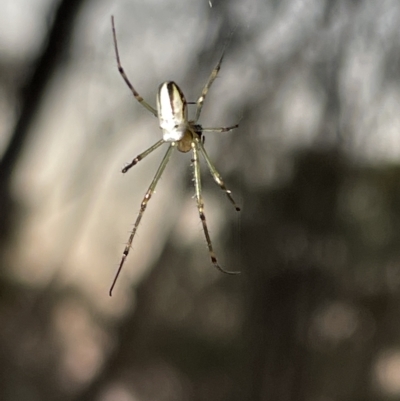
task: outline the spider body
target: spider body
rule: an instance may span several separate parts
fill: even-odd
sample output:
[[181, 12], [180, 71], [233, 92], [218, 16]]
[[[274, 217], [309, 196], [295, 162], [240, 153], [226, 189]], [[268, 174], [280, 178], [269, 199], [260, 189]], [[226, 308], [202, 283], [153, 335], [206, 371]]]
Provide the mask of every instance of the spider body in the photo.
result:
[[196, 128], [192, 121], [188, 121], [188, 109], [186, 100], [184, 94], [176, 83], [171, 81], [168, 81], [160, 84], [157, 96], [157, 114], [158, 112], [159, 125], [162, 131], [163, 139], [166, 142], [176, 142], [176, 146], [179, 151], [185, 153], [189, 152], [191, 149], [191, 143], [196, 135], [197, 137]]
[[198, 122], [204, 101], [209, 89], [217, 76], [224, 56], [224, 51], [218, 63], [211, 73], [196, 103], [196, 112], [194, 120], [188, 120], [188, 104], [183, 93], [177, 84], [172, 81], [166, 81], [159, 86], [157, 97], [157, 110], [145, 101], [134, 88], [124, 71], [120, 61], [113, 16], [111, 17], [113, 37], [118, 69], [122, 77], [137, 101], [158, 118], [160, 128], [162, 132], [162, 139], [140, 154], [121, 170], [124, 174], [141, 160], [165, 143], [169, 144], [168, 148], [152, 181], [141, 203], [140, 210], [126, 245], [116, 274], [109, 292], [110, 296], [131, 248], [133, 240], [149, 201], [159, 180], [163, 173], [172, 153], [176, 149], [181, 152], [185, 153], [192, 151], [193, 155], [192, 159], [196, 202], [212, 264], [220, 271], [227, 274], [236, 274], [240, 273], [225, 270], [219, 265], [212, 244], [208, 229], [204, 212], [204, 203], [202, 198], [199, 153], [201, 153], [207, 165], [214, 180], [224, 192], [237, 211], [241, 211], [231, 196], [231, 191], [227, 189], [220, 175], [208, 155], [204, 147], [204, 132], [227, 132], [237, 128], [238, 124], [229, 127], [203, 128]]
[[164, 141], [171, 142], [180, 141], [185, 135], [188, 128], [188, 117], [187, 103], [183, 93], [175, 83], [171, 81], [167, 81], [160, 85], [157, 96], [157, 109], [159, 121], [159, 125], [162, 131]]

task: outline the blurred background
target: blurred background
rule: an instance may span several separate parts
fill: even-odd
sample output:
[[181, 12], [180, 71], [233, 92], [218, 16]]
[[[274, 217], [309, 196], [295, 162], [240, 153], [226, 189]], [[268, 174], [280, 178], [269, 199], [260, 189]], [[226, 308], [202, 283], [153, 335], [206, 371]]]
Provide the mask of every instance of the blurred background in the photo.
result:
[[[0, 19], [0, 377], [0, 399], [6, 401], [34, 401], [263, 400], [269, 401], [400, 400], [400, 3], [396, 0], [144, 0], [2, 0]], [[157, 150], [124, 175], [120, 168], [161, 138], [157, 120], [135, 100], [117, 71], [110, 22], [111, 14], [115, 19], [122, 63], [134, 87], [153, 107], [160, 82], [176, 80], [190, 102], [196, 100], [230, 37], [221, 72], [208, 94], [200, 122], [209, 127], [233, 125], [240, 120], [240, 128], [230, 133], [207, 133], [205, 147], [243, 211], [236, 213], [203, 164], [205, 212], [219, 262], [226, 270], [241, 270], [241, 276], [224, 276], [211, 265], [195, 203], [190, 154], [174, 153], [145, 214], [112, 298], [108, 291], [145, 192], [166, 149]]]

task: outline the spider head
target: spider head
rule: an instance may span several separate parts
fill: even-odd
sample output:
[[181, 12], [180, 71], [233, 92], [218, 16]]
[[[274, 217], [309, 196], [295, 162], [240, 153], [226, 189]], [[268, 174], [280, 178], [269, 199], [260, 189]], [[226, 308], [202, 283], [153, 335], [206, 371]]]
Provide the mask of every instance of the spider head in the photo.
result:
[[184, 136], [188, 126], [187, 117], [187, 102], [180, 88], [173, 81], [167, 81], [160, 85], [157, 96], [157, 107], [160, 127], [162, 131], [164, 140], [170, 142], [180, 141]]

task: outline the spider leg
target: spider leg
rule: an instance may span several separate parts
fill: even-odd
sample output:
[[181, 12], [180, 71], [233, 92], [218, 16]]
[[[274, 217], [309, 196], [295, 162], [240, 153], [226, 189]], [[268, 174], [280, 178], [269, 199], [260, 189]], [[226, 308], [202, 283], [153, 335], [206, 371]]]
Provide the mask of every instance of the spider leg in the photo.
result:
[[123, 266], [131, 248], [132, 243], [143, 215], [146, 209], [148, 203], [151, 197], [155, 190], [157, 184], [161, 176], [162, 175], [169, 160], [172, 152], [176, 146], [175, 143], [171, 143], [164, 157], [161, 162], [159, 167], [144, 197], [141, 203], [139, 213], [135, 222], [127, 243], [124, 250], [121, 261], [111, 286], [109, 291], [109, 295], [112, 296], [112, 292], [114, 288]]
[[111, 19], [113, 38], [116, 57], [117, 62], [118, 70], [124, 80], [131, 91], [136, 100], [139, 102], [156, 117], [158, 116], [156, 109], [155, 109], [144, 100], [134, 88], [127, 76], [121, 64], [120, 59], [117, 41], [115, 25], [114, 21], [114, 17], [112, 15]]
[[235, 125], [229, 127], [225, 127], [209, 128], [201, 128], [201, 132], [220, 132], [220, 133], [224, 132], [228, 132], [235, 129], [239, 127], [239, 124], [235, 124]]
[[206, 218], [204, 212], [204, 204], [201, 193], [201, 181], [199, 160], [198, 153], [198, 144], [201, 142], [198, 140], [194, 140], [191, 144], [193, 155], [194, 179], [195, 189], [195, 193], [199, 214], [207, 244], [212, 264], [219, 270], [224, 273], [233, 275], [241, 273], [238, 272], [227, 271], [220, 267], [217, 260], [215, 252], [214, 252], [206, 221]]
[[226, 45], [225, 47], [220, 58], [216, 66], [212, 71], [204, 87], [200, 96], [197, 100], [196, 105], [197, 103], [196, 113], [194, 121], [196, 123], [198, 120], [200, 116], [204, 101], [207, 94], [212, 84], [216, 78], [219, 72], [225, 53]]
[[202, 142], [196, 139], [195, 139], [198, 144], [200, 150], [207, 164], [211, 174], [214, 180], [226, 194], [228, 198], [233, 205], [237, 211], [240, 211], [240, 208], [236, 203], [231, 195], [231, 190], [227, 189], [222, 179], [222, 178], [213, 164], [206, 151]]
[[165, 142], [162, 138], [161, 140], [156, 143], [145, 151], [133, 159], [132, 162], [127, 165], [122, 169], [122, 173], [126, 173], [129, 169], [136, 165], [137, 163], [143, 159], [152, 152], [160, 146]]

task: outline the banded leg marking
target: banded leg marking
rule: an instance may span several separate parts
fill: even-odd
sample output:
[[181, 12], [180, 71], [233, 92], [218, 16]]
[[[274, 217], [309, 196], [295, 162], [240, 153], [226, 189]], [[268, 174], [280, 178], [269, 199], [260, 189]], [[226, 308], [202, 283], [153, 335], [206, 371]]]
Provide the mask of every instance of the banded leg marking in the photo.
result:
[[139, 213], [135, 222], [127, 243], [124, 250], [121, 261], [109, 291], [109, 295], [112, 296], [112, 292], [114, 288], [119, 276], [123, 266], [131, 248], [132, 243], [143, 215], [147, 207], [147, 205], [151, 197], [155, 190], [157, 184], [170, 158], [172, 152], [176, 145], [173, 142], [169, 147], [146, 193], [142, 201]]
[[219, 264], [215, 253], [212, 244], [208, 229], [204, 212], [204, 203], [201, 194], [201, 184], [200, 167], [198, 153], [198, 146], [197, 148], [198, 141], [192, 141], [191, 145], [193, 153], [194, 180], [195, 188], [195, 193], [197, 204], [199, 214], [203, 229], [207, 244], [212, 264], [220, 271], [227, 274], [233, 275], [240, 274], [240, 272], [236, 272], [224, 270]]
[[117, 41], [115, 25], [114, 21], [114, 17], [112, 15], [111, 20], [112, 28], [114, 45], [117, 63], [118, 70], [127, 85], [130, 89], [132, 93], [136, 100], [142, 104], [146, 109], [150, 111], [153, 115], [157, 117], [157, 111], [143, 99], [140, 95], [134, 88], [126, 74], [121, 64], [120, 59]]
[[214, 180], [217, 184], [226, 194], [229, 200], [235, 208], [237, 212], [238, 211], [242, 210], [240, 208], [234, 200], [231, 194], [231, 191], [225, 186], [224, 181], [223, 181], [221, 176], [213, 164], [206, 151], [203, 144], [200, 140], [196, 139], [196, 141], [205, 160], [212, 176]]
[[127, 165], [122, 169], [122, 173], [126, 173], [129, 169], [136, 165], [136, 164], [147, 156], [164, 143], [165, 142], [163, 139], [159, 141], [142, 153], [140, 154], [132, 160], [132, 162]]

